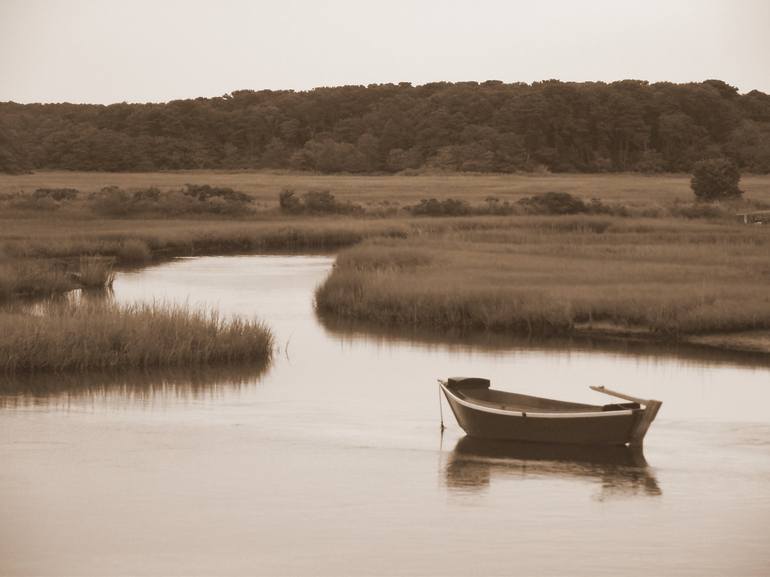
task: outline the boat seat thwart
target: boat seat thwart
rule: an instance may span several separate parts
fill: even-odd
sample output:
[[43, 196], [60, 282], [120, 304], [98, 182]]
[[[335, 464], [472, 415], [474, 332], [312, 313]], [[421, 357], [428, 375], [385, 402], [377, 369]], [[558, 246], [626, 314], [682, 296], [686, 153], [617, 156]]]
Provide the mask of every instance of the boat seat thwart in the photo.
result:
[[482, 378], [455, 377], [439, 381], [440, 386], [460, 426], [470, 436], [479, 438], [539, 442], [641, 446], [644, 438], [661, 405], [661, 401], [641, 399], [600, 387], [591, 386], [593, 390], [619, 398], [627, 402], [602, 405], [595, 405], [563, 401], [491, 389], [489, 380]]

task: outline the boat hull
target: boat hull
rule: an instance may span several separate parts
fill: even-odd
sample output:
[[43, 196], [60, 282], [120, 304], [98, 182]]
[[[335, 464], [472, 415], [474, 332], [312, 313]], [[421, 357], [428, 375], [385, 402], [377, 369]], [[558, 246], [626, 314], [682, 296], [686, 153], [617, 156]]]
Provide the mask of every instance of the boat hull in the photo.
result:
[[633, 434], [644, 413], [644, 409], [587, 413], [539, 414], [529, 414], [525, 412], [507, 412], [476, 405], [454, 395], [451, 390], [441, 386], [459, 425], [469, 436], [484, 439], [519, 441], [541, 443], [560, 443], [594, 445], [624, 445], [632, 442]]

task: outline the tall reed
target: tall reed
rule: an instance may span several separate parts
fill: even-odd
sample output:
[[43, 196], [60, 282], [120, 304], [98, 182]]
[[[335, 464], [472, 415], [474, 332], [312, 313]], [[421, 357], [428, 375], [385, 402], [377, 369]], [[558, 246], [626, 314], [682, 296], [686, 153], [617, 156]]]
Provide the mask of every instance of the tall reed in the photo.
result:
[[247, 362], [267, 363], [272, 356], [273, 336], [269, 329], [259, 321], [237, 318], [226, 320], [214, 310], [193, 310], [177, 305], [158, 303], [121, 306], [108, 303], [51, 302], [33, 310], [0, 312], [0, 372], [7, 373], [49, 371], [73, 371], [168, 367], [184, 367]]
[[113, 269], [113, 259], [96, 256], [80, 256], [79, 271], [76, 276], [79, 283], [83, 288], [91, 289], [100, 288], [110, 288], [113, 284], [115, 276]]
[[0, 261], [0, 300], [9, 298], [13, 296], [36, 296], [62, 293], [75, 287], [71, 276], [67, 274], [65, 268], [44, 260], [43, 261], [20, 259]]

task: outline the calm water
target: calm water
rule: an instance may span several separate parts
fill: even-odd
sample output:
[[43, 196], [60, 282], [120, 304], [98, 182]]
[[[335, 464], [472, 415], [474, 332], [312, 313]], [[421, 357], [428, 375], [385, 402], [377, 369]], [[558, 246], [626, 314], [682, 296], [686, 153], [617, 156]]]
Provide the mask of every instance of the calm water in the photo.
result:
[[[467, 345], [422, 338], [413, 340], [326, 328], [313, 316], [312, 292], [333, 266], [329, 257], [250, 256], [188, 259], [117, 277], [114, 298], [124, 302], [156, 298], [217, 306], [228, 314], [259, 315], [274, 328], [280, 348], [273, 365], [263, 376], [243, 371], [167, 372], [148, 379], [140, 375], [17, 382], [20, 393], [0, 398], [0, 574], [195, 574], [676, 575], [767, 575], [770, 571], [770, 370], [722, 359], [590, 350], [528, 348], [493, 341]], [[436, 378], [459, 374], [490, 377], [501, 388], [585, 402], [605, 402], [587, 386], [600, 383], [643, 397], [659, 398], [665, 403], [647, 438], [644, 454], [480, 444], [465, 438], [445, 407], [448, 429], [440, 436]], [[56, 393], [64, 383], [73, 393]]]

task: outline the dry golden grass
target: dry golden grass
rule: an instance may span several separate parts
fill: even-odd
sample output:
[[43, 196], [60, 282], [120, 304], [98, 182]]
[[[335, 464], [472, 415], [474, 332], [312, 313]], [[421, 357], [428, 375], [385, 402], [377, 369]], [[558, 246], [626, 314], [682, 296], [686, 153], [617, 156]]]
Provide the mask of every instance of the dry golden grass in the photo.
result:
[[248, 221], [230, 220], [122, 220], [60, 219], [46, 214], [23, 219], [0, 219], [0, 300], [16, 295], [53, 294], [81, 286], [87, 287], [110, 286], [112, 276], [112, 263], [123, 265], [143, 264], [155, 258], [215, 254], [290, 251], [327, 251], [355, 244], [369, 237], [405, 237], [410, 229], [405, 220], [356, 220], [341, 218], [309, 218]]
[[0, 373], [7, 374], [44, 371], [71, 371], [184, 367], [241, 362], [267, 363], [272, 355], [273, 338], [271, 332], [259, 321], [236, 319], [227, 321], [211, 310], [192, 311], [180, 306], [160, 304], [141, 304], [121, 307], [111, 304], [50, 302], [35, 309], [0, 312]]
[[24, 219], [0, 219], [0, 255], [18, 258], [65, 258], [91, 255], [114, 256], [121, 262], [135, 262], [134, 249], [127, 251], [129, 244], [142, 243], [152, 252], [161, 256], [192, 255], [243, 252], [289, 250], [330, 250], [351, 245], [371, 236], [405, 236], [407, 227], [404, 219], [357, 220], [339, 217], [323, 218], [286, 218], [248, 221], [220, 219], [196, 220], [138, 220], [57, 219], [43, 215]]
[[371, 241], [342, 253], [332, 274], [316, 293], [317, 309], [323, 314], [386, 325], [461, 330], [484, 330], [531, 334], [567, 334], [582, 326], [613, 324], [673, 339], [689, 334], [770, 328], [770, 229], [729, 224], [588, 217], [515, 218], [442, 220], [410, 238], [396, 241]]
[[0, 259], [0, 300], [10, 299], [15, 296], [35, 297], [59, 294], [78, 288], [93, 289], [104, 289], [112, 286], [115, 275], [113, 268], [114, 259], [107, 257], [83, 255], [71, 263], [47, 258], [38, 259], [24, 258]]
[[33, 296], [39, 296], [60, 293], [73, 289], [75, 285], [71, 277], [61, 268], [55, 266], [47, 261], [38, 261], [26, 259], [0, 259], [0, 300], [6, 299], [16, 295]]

